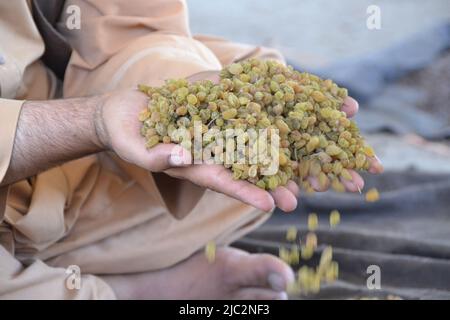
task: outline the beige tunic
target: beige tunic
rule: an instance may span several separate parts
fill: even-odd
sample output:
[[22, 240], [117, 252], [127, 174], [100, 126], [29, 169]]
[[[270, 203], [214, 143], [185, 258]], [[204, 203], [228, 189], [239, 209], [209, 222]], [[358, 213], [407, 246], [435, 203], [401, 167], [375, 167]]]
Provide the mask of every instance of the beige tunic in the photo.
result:
[[[201, 190], [188, 182], [168, 178], [163, 174], [153, 174], [122, 161], [112, 154], [106, 152], [72, 161], [0, 190], [0, 298], [115, 298], [112, 290], [96, 275], [150, 271], [168, 267], [181, 261], [202, 248], [210, 239], [225, 245], [240, 237], [266, 220], [268, 215], [235, 200], [209, 190]], [[74, 50], [64, 78], [64, 97], [92, 95], [120, 88], [133, 87], [140, 83], [159, 85], [167, 78], [186, 77], [201, 71], [218, 70], [224, 65], [250, 56], [281, 59], [280, 55], [274, 50], [232, 43], [213, 37], [193, 37], [190, 33], [185, 2], [181, 0], [108, 0], [68, 0], [65, 6], [76, 5], [81, 9], [81, 30], [66, 28], [67, 15], [62, 15], [58, 28], [70, 43]], [[15, 99], [53, 99], [58, 85], [56, 78], [39, 60], [43, 52], [43, 42], [33, 22], [27, 0], [0, 1], [0, 54], [4, 55], [6, 63], [0, 67], [0, 84], [2, 98]], [[2, 99], [0, 103], [0, 182], [9, 165], [21, 101]], [[79, 266], [83, 276], [81, 290], [69, 290], [66, 286], [66, 269], [70, 264]]]

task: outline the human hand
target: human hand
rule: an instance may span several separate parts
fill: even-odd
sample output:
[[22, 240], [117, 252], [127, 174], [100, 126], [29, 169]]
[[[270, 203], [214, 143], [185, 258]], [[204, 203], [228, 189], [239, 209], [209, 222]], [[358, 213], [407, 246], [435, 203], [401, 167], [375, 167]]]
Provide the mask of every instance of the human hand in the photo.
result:
[[[292, 181], [288, 182], [287, 186], [280, 186], [272, 191], [263, 190], [245, 180], [233, 180], [231, 171], [220, 164], [192, 164], [191, 154], [178, 146], [173, 144], [159, 144], [148, 150], [145, 146], [145, 142], [140, 133], [141, 123], [138, 119], [138, 114], [147, 106], [148, 98], [145, 94], [134, 90], [127, 90], [113, 93], [106, 97], [104, 102], [98, 110], [95, 123], [100, 141], [108, 148], [112, 150], [125, 161], [132, 163], [152, 172], [164, 172], [172, 177], [189, 180], [196, 185], [222, 193], [265, 211], [271, 211], [276, 206], [287, 212], [295, 209], [300, 191], [296, 183]], [[364, 182], [360, 175], [355, 170], [349, 170], [353, 180], [341, 180], [348, 191], [355, 192], [363, 188]], [[349, 117], [354, 116], [358, 110], [358, 104], [353, 98], [347, 98], [342, 109]], [[218, 72], [203, 72], [190, 77], [191, 81], [206, 79], [218, 81]], [[372, 158], [369, 172], [378, 173], [383, 170], [378, 158]], [[310, 177], [309, 180], [312, 187], [317, 191], [324, 191], [329, 188], [321, 189], [316, 178]]]

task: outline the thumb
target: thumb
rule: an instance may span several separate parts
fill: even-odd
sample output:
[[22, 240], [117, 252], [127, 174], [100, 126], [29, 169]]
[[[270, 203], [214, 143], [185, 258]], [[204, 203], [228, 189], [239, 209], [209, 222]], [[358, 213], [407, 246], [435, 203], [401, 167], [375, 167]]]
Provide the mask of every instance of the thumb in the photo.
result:
[[192, 164], [192, 157], [190, 152], [181, 146], [176, 144], [162, 144], [157, 145], [149, 150], [148, 149], [147, 158], [149, 161], [146, 167], [148, 167], [150, 171], [162, 171], [171, 168], [188, 166], [188, 165]]

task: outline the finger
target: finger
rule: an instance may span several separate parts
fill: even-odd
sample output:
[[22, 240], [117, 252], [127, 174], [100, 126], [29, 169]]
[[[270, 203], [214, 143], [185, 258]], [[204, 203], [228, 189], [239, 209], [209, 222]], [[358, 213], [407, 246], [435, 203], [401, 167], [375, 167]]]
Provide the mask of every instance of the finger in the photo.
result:
[[136, 156], [138, 162], [137, 164], [149, 170], [149, 171], [158, 172], [174, 167], [182, 167], [190, 165], [192, 162], [192, 157], [190, 152], [178, 145], [172, 144], [159, 144], [148, 150], [141, 147], [135, 150]]
[[297, 199], [300, 195], [300, 189], [298, 185], [298, 184], [291, 180], [289, 180], [287, 185], [286, 186], [287, 189], [292, 192], [292, 193]]
[[328, 181], [325, 185], [321, 186], [317, 177], [309, 176], [308, 178], [308, 182], [309, 182], [314, 191], [322, 192], [327, 191], [330, 185], [330, 182]]
[[348, 171], [352, 177], [352, 180], [347, 180], [341, 177], [340, 179], [341, 183], [345, 186], [346, 190], [352, 192], [360, 192], [364, 187], [364, 181], [362, 178], [356, 171], [352, 170], [348, 170]]
[[350, 97], [347, 97], [344, 101], [344, 103], [342, 107], [341, 106], [341, 111], [345, 112], [349, 118], [353, 117], [357, 112], [359, 110], [359, 106], [358, 102], [354, 99]]
[[266, 212], [269, 212], [273, 210], [275, 206], [274, 200], [268, 192], [244, 180], [233, 180], [231, 171], [221, 165], [211, 164], [212, 165], [202, 164], [198, 165], [194, 165], [184, 168], [172, 168], [164, 172], [174, 177], [187, 179], [196, 184], [227, 195], [233, 198], [241, 201]]
[[384, 172], [384, 168], [379, 158], [375, 155], [374, 157], [368, 157], [370, 165], [368, 172], [375, 174]]
[[279, 186], [274, 190], [270, 191], [270, 193], [275, 201], [275, 205], [283, 211], [286, 212], [290, 212], [294, 210], [297, 206], [297, 199], [291, 191], [285, 187], [281, 186]]

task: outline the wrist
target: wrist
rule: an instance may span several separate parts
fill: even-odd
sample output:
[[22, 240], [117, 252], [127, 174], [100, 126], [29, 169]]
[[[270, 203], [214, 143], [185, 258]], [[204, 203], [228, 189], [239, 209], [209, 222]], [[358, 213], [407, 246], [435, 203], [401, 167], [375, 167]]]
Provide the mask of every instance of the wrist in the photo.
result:
[[92, 112], [93, 117], [92, 126], [93, 126], [92, 141], [101, 151], [110, 150], [110, 141], [109, 136], [104, 120], [103, 112], [106, 101], [108, 96], [106, 95], [99, 96], [93, 97], [94, 101], [93, 100], [94, 109]]

